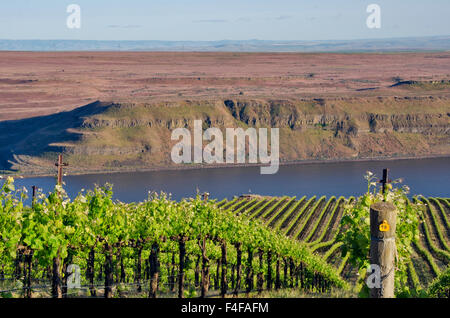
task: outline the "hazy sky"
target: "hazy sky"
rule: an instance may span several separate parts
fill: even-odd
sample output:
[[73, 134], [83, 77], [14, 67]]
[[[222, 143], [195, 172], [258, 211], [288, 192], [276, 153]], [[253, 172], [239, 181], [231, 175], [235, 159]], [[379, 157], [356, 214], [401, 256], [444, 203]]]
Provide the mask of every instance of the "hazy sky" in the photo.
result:
[[[234, 40], [256, 39], [267, 40], [326, 40], [445, 35], [450, 35], [450, 0], [374, 0], [370, 1], [352, 0], [129, 0], [11, 0], [0, 0], [0, 39], [70, 39], [93, 40]], [[366, 20], [369, 15], [366, 11], [366, 7], [373, 2], [381, 7], [381, 29], [369, 29], [366, 25]], [[66, 25], [66, 20], [69, 14], [65, 10], [69, 4], [78, 4], [81, 8], [81, 29], [69, 29]]]

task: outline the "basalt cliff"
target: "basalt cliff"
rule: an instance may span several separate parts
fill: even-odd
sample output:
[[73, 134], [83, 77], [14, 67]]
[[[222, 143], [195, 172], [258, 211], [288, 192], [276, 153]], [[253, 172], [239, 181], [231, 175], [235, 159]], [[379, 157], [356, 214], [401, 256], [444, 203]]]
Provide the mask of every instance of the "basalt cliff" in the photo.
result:
[[342, 97], [277, 99], [238, 97], [230, 99], [198, 99], [163, 102], [113, 102], [99, 101], [65, 112], [19, 120], [0, 122], [0, 169], [7, 173], [26, 174], [53, 174], [56, 155], [62, 153], [71, 173], [80, 173], [193, 167], [194, 163], [177, 165], [172, 162], [170, 154], [175, 141], [171, 140], [171, 132], [178, 127], [193, 129], [193, 120], [203, 120], [203, 128], [216, 127], [222, 130], [233, 127], [279, 128], [280, 136], [280, 159], [282, 163], [309, 161], [372, 159], [414, 157], [450, 156], [450, 100], [444, 96], [394, 96], [384, 97]]

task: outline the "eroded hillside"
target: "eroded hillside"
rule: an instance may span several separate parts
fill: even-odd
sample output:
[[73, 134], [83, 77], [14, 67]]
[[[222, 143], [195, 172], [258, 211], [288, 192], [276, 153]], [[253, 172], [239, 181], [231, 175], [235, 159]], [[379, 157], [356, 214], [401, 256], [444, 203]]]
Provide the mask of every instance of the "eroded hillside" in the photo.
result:
[[[63, 152], [72, 173], [107, 171], [118, 171], [181, 167], [171, 162], [170, 151], [176, 141], [171, 141], [171, 131], [179, 126], [192, 130], [194, 120], [203, 120], [203, 128], [216, 127], [224, 131], [228, 127], [267, 127], [280, 128], [280, 161], [287, 162], [310, 160], [336, 160], [450, 155], [450, 100], [443, 96], [375, 97], [341, 97], [290, 99], [259, 99], [247, 97], [228, 99], [207, 99], [144, 103], [121, 103], [97, 102], [67, 112], [15, 121], [0, 122], [1, 169], [27, 174], [40, 174], [53, 173], [56, 153]], [[183, 167], [192, 167], [191, 163]]]

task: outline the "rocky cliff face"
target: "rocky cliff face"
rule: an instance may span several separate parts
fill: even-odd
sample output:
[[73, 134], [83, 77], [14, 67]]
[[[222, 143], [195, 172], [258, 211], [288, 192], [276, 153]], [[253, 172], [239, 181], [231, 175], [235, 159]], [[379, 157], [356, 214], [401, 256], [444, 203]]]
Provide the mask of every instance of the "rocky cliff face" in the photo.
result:
[[436, 134], [449, 134], [450, 129], [449, 120], [450, 113], [427, 113], [425, 108], [423, 113], [386, 114], [369, 111], [354, 115], [346, 113], [341, 113], [337, 111], [330, 111], [330, 108], [325, 107], [325, 100], [312, 100], [312, 105], [317, 107], [315, 113], [311, 114], [305, 113], [301, 106], [289, 101], [270, 101], [269, 103], [245, 102], [228, 100], [224, 101], [225, 105], [236, 119], [244, 122], [250, 126], [262, 126], [285, 127], [294, 130], [310, 129], [320, 127], [326, 130], [330, 130], [356, 136], [360, 133], [364, 133], [371, 132], [375, 133], [392, 132], [417, 133], [429, 135]]
[[[43, 119], [27, 120], [28, 127], [39, 127], [33, 136], [34, 143], [24, 142], [30, 138], [24, 130], [21, 135], [15, 134], [11, 146], [11, 155], [6, 154], [2, 161], [2, 169], [13, 169], [28, 173], [46, 171], [52, 167], [54, 152], [64, 152], [72, 171], [84, 172], [103, 170], [130, 170], [174, 166], [170, 158], [171, 147], [176, 143], [170, 139], [172, 130], [179, 127], [192, 129], [194, 120], [203, 120], [203, 128], [216, 127], [224, 131], [229, 127], [267, 127], [280, 128], [280, 161], [287, 161], [371, 158], [414, 156], [450, 155], [450, 100], [443, 97], [382, 97], [285, 100], [255, 99], [228, 99], [138, 104], [134, 103], [99, 103], [86, 109], [53, 115]], [[8, 131], [14, 131], [14, 125], [24, 126], [21, 121], [0, 123], [0, 130], [3, 134], [2, 138], [8, 139]], [[56, 129], [61, 133], [57, 136], [50, 134]]]

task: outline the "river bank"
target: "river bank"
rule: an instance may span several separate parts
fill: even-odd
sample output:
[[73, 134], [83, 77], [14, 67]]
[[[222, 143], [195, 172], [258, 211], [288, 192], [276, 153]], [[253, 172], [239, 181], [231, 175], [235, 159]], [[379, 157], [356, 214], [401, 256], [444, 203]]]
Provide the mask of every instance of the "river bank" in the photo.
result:
[[[75, 175], [64, 176], [64, 188], [72, 199], [83, 189], [93, 189], [96, 185], [113, 184], [114, 198], [126, 202], [137, 202], [148, 198], [149, 192], [163, 192], [171, 195], [176, 200], [195, 196], [197, 192], [209, 192], [211, 198], [219, 199], [228, 198], [245, 194], [254, 194], [274, 196], [282, 196], [286, 195], [300, 197], [304, 195], [311, 196], [358, 196], [367, 191], [367, 182], [364, 178], [365, 173], [369, 170], [381, 178], [382, 170], [386, 168], [390, 169], [390, 176], [391, 180], [403, 179], [403, 183], [394, 185], [398, 186], [407, 185], [411, 190], [410, 195], [420, 195], [442, 197], [450, 197], [449, 187], [450, 181], [450, 157], [440, 158], [392, 160], [331, 162], [318, 164], [314, 163], [310, 164], [284, 165], [280, 166], [278, 173], [271, 175], [261, 175], [259, 167], [233, 167], [209, 169], [185, 169], [157, 171]], [[46, 193], [53, 191], [56, 182], [55, 175], [48, 177], [17, 178], [15, 184], [17, 189], [24, 187], [30, 191], [32, 186], [36, 186]]]
[[[174, 171], [215, 169], [230, 168], [258, 167], [265, 166], [264, 164], [251, 164], [248, 163], [244, 164], [194, 164], [174, 166], [129, 169], [107, 170], [85, 171], [70, 171], [70, 167], [66, 168], [65, 176], [77, 176], [103, 174], [101, 175], [110, 174], [132, 173], [145, 172], [155, 172]], [[450, 155], [432, 155], [430, 156], [409, 156], [387, 157], [358, 158], [352, 159], [335, 159], [307, 160], [285, 161], [279, 163], [280, 166], [320, 164], [355, 162], [374, 162], [385, 161], [408, 160], [415, 160], [441, 158], [450, 158]], [[17, 178], [53, 177], [56, 173], [56, 167], [55, 170], [55, 174], [43, 173], [32, 173], [22, 174], [18, 172], [8, 171], [0, 171], [0, 177], [4, 177], [11, 176]]]

